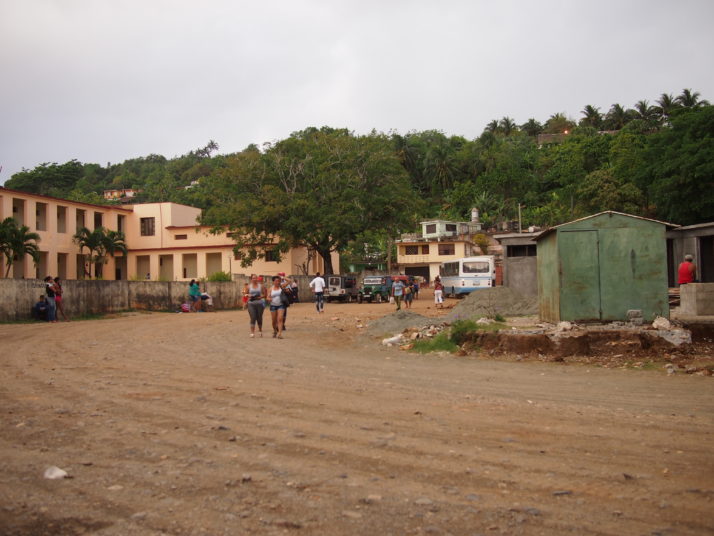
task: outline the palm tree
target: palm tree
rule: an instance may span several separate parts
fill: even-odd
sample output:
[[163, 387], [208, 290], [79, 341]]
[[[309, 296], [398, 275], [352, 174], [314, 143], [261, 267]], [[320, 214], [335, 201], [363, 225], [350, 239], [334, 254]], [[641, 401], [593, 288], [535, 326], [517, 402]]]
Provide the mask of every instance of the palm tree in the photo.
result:
[[711, 105], [708, 101], [704, 99], [700, 99], [700, 92], [694, 92], [690, 89], [683, 89], [682, 93], [676, 98], [676, 102], [680, 105], [685, 108], [697, 108]]
[[555, 113], [546, 121], [544, 132], [552, 134], [560, 134], [569, 132], [576, 126], [575, 122], [570, 119], [563, 113]]
[[606, 125], [609, 130], [618, 130], [624, 127], [631, 119], [632, 114], [630, 110], [627, 110], [618, 103], [612, 105], [606, 116]]
[[515, 121], [511, 118], [506, 116], [500, 120], [498, 124], [502, 133], [506, 136], [510, 136], [517, 128]]
[[543, 131], [543, 126], [537, 121], [533, 118], [530, 118], [527, 122], [521, 125], [520, 129], [525, 132], [530, 136], [536, 136]]
[[584, 117], [580, 121], [580, 126], [589, 126], [594, 128], [600, 130], [602, 126], [603, 120], [602, 114], [600, 113], [599, 108], [591, 105], [586, 105], [581, 112]]
[[[91, 265], [99, 262], [98, 259], [101, 255], [103, 250], [103, 242], [105, 238], [104, 229], [99, 227], [92, 231], [85, 227], [81, 227], [77, 232], [72, 239], [79, 247], [81, 255], [85, 256], [85, 263], [84, 274], [90, 278], [92, 277], [91, 270]], [[85, 247], [87, 250], [87, 254], [83, 254]]]
[[679, 107], [679, 104], [675, 98], [670, 94], [663, 93], [657, 101], [658, 107], [658, 111], [662, 120], [664, 121], [668, 121], [672, 112]]
[[36, 266], [39, 262], [39, 248], [37, 244], [40, 240], [39, 234], [34, 232], [30, 232], [29, 227], [23, 225], [19, 226], [13, 218], [9, 217], [4, 220], [0, 223], [0, 247], [6, 259], [7, 268], [4, 277], [8, 277], [11, 268], [16, 259], [22, 258], [26, 255], [30, 255]]
[[653, 126], [657, 124], [660, 115], [657, 108], [653, 106], [650, 106], [647, 100], [640, 100], [635, 104], [634, 111], [635, 113], [633, 114], [634, 118], [639, 119], [645, 122], [650, 126]]
[[495, 133], [499, 130], [499, 122], [496, 120], [492, 120], [492, 121], [488, 123], [484, 130], [484, 131], [488, 132]]

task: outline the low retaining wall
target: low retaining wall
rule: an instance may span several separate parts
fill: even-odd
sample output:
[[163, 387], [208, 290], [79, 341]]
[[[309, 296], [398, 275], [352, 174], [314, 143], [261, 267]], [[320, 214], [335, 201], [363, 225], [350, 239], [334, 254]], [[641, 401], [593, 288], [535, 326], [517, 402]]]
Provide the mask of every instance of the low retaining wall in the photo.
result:
[[691, 283], [680, 286], [680, 294], [681, 304], [679, 313], [683, 315], [706, 316], [714, 315], [714, 283]]
[[[188, 301], [188, 282], [68, 280], [62, 282], [64, 311], [70, 318], [87, 314], [101, 314], [136, 309], [155, 311], [174, 311], [184, 302]], [[14, 321], [31, 319], [31, 308], [45, 292], [45, 283], [40, 279], [0, 279], [0, 322]], [[201, 282], [201, 289], [213, 297], [214, 309], [230, 309], [242, 306], [241, 302], [243, 286], [247, 278], [239, 278], [230, 282]]]

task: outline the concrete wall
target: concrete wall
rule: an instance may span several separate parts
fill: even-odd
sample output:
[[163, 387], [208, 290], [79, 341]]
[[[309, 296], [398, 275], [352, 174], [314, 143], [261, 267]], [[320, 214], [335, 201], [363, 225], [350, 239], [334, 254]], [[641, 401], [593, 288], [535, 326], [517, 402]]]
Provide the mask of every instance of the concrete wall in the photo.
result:
[[706, 316], [714, 315], [714, 283], [692, 283], [680, 285], [680, 294], [681, 300], [680, 315]]
[[537, 259], [534, 255], [529, 257], [516, 257], [506, 258], [503, 263], [504, 273], [504, 285], [520, 293], [525, 296], [538, 296]]
[[[136, 309], [154, 311], [175, 311], [181, 303], [188, 301], [188, 284], [184, 282], [122, 281], [84, 280], [68, 280], [63, 282], [63, 302], [65, 312], [70, 318], [83, 315], [109, 313]], [[31, 308], [45, 292], [44, 282], [38, 279], [0, 279], [0, 322], [27, 320], [31, 318]], [[231, 309], [241, 306], [242, 291], [246, 278], [239, 277], [233, 282], [209, 282], [201, 283], [201, 289], [211, 295], [214, 300], [214, 310]]]

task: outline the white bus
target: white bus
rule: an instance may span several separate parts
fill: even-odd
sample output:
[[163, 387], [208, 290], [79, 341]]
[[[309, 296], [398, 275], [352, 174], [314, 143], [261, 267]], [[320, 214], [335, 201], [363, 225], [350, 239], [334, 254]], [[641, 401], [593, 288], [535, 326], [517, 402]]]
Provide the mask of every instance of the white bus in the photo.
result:
[[494, 256], [479, 256], [463, 258], [456, 261], [442, 263], [440, 266], [440, 276], [441, 282], [444, 288], [444, 295], [456, 296], [466, 294], [476, 290], [490, 288], [495, 286], [495, 263]]

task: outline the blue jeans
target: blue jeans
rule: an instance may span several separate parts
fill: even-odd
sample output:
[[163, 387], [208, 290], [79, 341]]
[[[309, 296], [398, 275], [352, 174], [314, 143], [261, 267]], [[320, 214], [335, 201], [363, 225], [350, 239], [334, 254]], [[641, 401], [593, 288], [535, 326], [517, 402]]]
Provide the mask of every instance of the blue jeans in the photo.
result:
[[316, 308], [318, 312], [320, 312], [324, 310], [324, 292], [316, 292], [315, 294], [315, 298]]
[[54, 297], [47, 297], [47, 321], [52, 322], [56, 320], [56, 303]]

